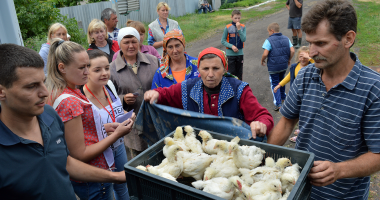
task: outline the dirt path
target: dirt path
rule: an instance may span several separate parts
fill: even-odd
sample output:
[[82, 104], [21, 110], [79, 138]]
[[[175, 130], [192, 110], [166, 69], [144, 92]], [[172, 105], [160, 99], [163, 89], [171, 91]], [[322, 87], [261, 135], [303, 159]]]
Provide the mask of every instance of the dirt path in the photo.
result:
[[[273, 103], [273, 99], [270, 87], [269, 76], [267, 68], [260, 65], [261, 57], [263, 52], [262, 45], [267, 37], [268, 39], [267, 26], [273, 22], [277, 22], [280, 26], [280, 32], [291, 39], [292, 34], [291, 30], [287, 29], [288, 17], [288, 11], [285, 7], [278, 12], [264, 17], [264, 18], [246, 23], [247, 31], [247, 37], [244, 50], [244, 63], [243, 80], [249, 83], [254, 95], [256, 96], [260, 104], [266, 108], [267, 108], [274, 118], [275, 124], [277, 124], [282, 115], [278, 112], [273, 111], [274, 104]], [[205, 39], [190, 43], [186, 49], [188, 54], [196, 57], [200, 51], [210, 46], [225, 50], [225, 48], [221, 43], [221, 39], [224, 27], [222, 27], [213, 35], [215, 36]], [[309, 10], [311, 6], [315, 4], [316, 0], [306, 0], [303, 12], [305, 13]], [[273, 4], [271, 3], [255, 9], [266, 9]], [[293, 143], [287, 142], [285, 146], [293, 147]], [[307, 45], [305, 40], [303, 36], [303, 44]], [[289, 83], [286, 87], [287, 92], [289, 89]]]
[[[249, 83], [254, 95], [256, 96], [260, 104], [269, 110], [273, 117], [276, 125], [282, 116], [279, 112], [273, 111], [273, 97], [270, 88], [269, 75], [266, 67], [260, 66], [261, 57], [263, 50], [261, 47], [266, 38], [268, 38], [268, 34], [266, 30], [268, 25], [273, 22], [277, 22], [280, 26], [280, 31], [287, 37], [291, 38], [292, 34], [291, 30], [287, 29], [288, 16], [288, 12], [284, 4], [284, 9], [276, 13], [264, 17], [264, 18], [246, 23], [245, 24], [247, 28], [247, 39], [245, 43], [244, 54], [244, 67], [243, 80]], [[200, 51], [210, 46], [225, 50], [225, 48], [221, 43], [221, 39], [224, 27], [221, 27], [212, 37], [202, 40], [190, 43], [186, 49], [187, 53], [192, 56], [196, 57]], [[380, 200], [380, 172], [379, 172], [371, 176], [371, 182], [369, 200]], [[305, 0], [305, 6], [302, 13], [306, 13], [318, 0]], [[272, 3], [254, 9], [258, 10], [261, 9], [267, 9]], [[288, 142], [283, 146], [294, 148], [294, 143]], [[309, 45], [305, 40], [305, 35], [303, 32], [303, 45]], [[289, 89], [289, 83], [286, 87], [286, 93]], [[292, 134], [291, 137], [295, 135]]]

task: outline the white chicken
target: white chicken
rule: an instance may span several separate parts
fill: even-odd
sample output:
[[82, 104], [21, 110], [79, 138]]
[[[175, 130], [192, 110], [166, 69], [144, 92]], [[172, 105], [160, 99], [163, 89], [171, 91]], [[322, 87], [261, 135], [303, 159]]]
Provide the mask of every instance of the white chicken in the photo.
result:
[[178, 144], [183, 150], [184, 151], [190, 152], [190, 148], [186, 146], [185, 142], [185, 138], [183, 134], [183, 130], [182, 127], [177, 127], [174, 134], [173, 135], [173, 139], [175, 142], [175, 144]]
[[184, 128], [186, 133], [185, 140], [185, 145], [190, 149], [192, 153], [204, 153], [202, 149], [202, 146], [199, 140], [196, 139], [196, 134], [195, 136], [194, 129], [190, 126], [185, 126]]
[[243, 182], [249, 186], [250, 186], [255, 182], [257, 181], [254, 181], [251, 175], [251, 170], [246, 168], [240, 168], [238, 169], [242, 175], [240, 178], [241, 178]]
[[216, 149], [214, 149], [215, 143], [219, 140], [213, 139], [213, 138], [210, 133], [207, 132], [207, 131], [201, 130], [198, 135], [202, 138], [202, 148], [204, 152], [211, 155], [212, 154], [217, 154], [218, 150]]
[[252, 146], [242, 145], [244, 146], [240, 146], [240, 148], [242, 152], [243, 155], [252, 156], [258, 154], [262, 154], [263, 156], [266, 152], [260, 148], [253, 145]]
[[247, 200], [247, 199], [244, 194], [244, 193], [240, 191], [236, 188], [235, 189], [235, 193], [232, 199], [237, 200]]
[[167, 156], [168, 148], [172, 145], [174, 144], [174, 140], [170, 137], [165, 137], [164, 142], [165, 146], [163, 148], [163, 153], [166, 158]]
[[287, 200], [290, 194], [290, 191], [288, 190], [286, 190], [285, 194], [278, 200]]
[[262, 181], [254, 183], [251, 187], [247, 186], [240, 178], [235, 176], [236, 177], [231, 177], [229, 180], [241, 191], [242, 191], [247, 198], [248, 199], [256, 199], [255, 196], [262, 195], [266, 194], [267, 192], [266, 196], [270, 198], [275, 196], [279, 196], [278, 197], [277, 199], [281, 197], [281, 182], [278, 180], [276, 180]]
[[260, 152], [257, 154], [243, 155], [243, 154], [238, 144], [234, 143], [233, 143], [228, 147], [229, 149], [229, 153], [233, 152], [233, 160], [237, 168], [244, 168], [253, 169], [260, 165], [262, 163], [263, 157], [264, 155]]
[[227, 147], [227, 142], [225, 141], [219, 141], [215, 144], [217, 145], [214, 147], [219, 149], [217, 156], [217, 158], [211, 163], [210, 167], [206, 168], [206, 170], [204, 176], [204, 180], [208, 180], [215, 177], [223, 177], [228, 178], [232, 176], [239, 175], [240, 175], [240, 172], [231, 158], [226, 151]]
[[289, 166], [285, 168], [283, 173], [280, 179], [282, 184], [282, 191], [289, 190], [290, 192], [293, 188], [300, 175], [300, 170], [299, 172], [300, 167], [297, 163], [295, 165]]
[[168, 173], [162, 172], [156, 168], [152, 166], [148, 165], [147, 165], [146, 169], [148, 170], [146, 171], [155, 175], [157, 175], [170, 180], [177, 182], [176, 178], [175, 178], [171, 175]]
[[177, 142], [185, 142], [185, 138], [183, 134], [183, 130], [182, 127], [178, 126], [175, 131], [173, 135], [173, 140]]
[[204, 153], [198, 154], [182, 151], [177, 153], [178, 154], [176, 155], [181, 157], [183, 161], [183, 170], [181, 174], [184, 177], [192, 177], [197, 180], [202, 180], [205, 171], [208, 166], [210, 166], [211, 162], [215, 159], [214, 157]]
[[260, 167], [258, 167], [252, 170], [250, 174], [254, 182], [256, 182], [266, 180], [280, 179], [282, 173], [281, 172], [281, 171], [275, 168], [264, 166]]
[[228, 148], [228, 142], [224, 140], [218, 140], [215, 144], [214, 149], [218, 150], [217, 151], [217, 156], [220, 157], [225, 157], [229, 159], [232, 159], [232, 157], [233, 156], [229, 155]]
[[235, 189], [233, 184], [226, 178], [218, 177], [220, 178], [214, 178], [210, 180], [204, 181], [200, 180], [192, 183], [193, 186], [198, 189], [202, 189], [203, 191], [220, 197], [228, 200], [232, 199], [235, 193]]
[[177, 155], [178, 152], [183, 150], [178, 145], [174, 144], [169, 147], [167, 154], [167, 158], [163, 160], [161, 164], [157, 166], [153, 167], [153, 168], [158, 170], [157, 174], [167, 173], [176, 178], [182, 173], [183, 169], [183, 164], [182, 157], [178, 156]]
[[275, 162], [273, 158], [271, 157], [267, 157], [265, 160], [265, 166], [270, 167], [275, 167]]
[[279, 158], [276, 163], [275, 168], [279, 169], [282, 173], [286, 167], [291, 166], [292, 166], [292, 165], [291, 161], [287, 158]]
[[143, 165], [138, 165], [136, 168], [141, 170], [147, 172], [147, 171], [146, 167], [142, 166]]

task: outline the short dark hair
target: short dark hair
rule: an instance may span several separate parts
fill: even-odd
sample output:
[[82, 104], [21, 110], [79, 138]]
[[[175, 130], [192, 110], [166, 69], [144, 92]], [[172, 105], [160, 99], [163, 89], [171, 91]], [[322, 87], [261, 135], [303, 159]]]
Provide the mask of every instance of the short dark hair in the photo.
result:
[[233, 17], [235, 15], [241, 15], [241, 14], [240, 10], [233, 10], [231, 16]]
[[102, 51], [98, 49], [94, 49], [92, 50], [88, 50], [87, 52], [90, 60], [93, 59], [104, 56], [105, 57], [108, 59], [108, 57], [105, 52]]
[[306, 33], [314, 33], [317, 27], [321, 21], [326, 20], [328, 21], [330, 26], [329, 31], [335, 36], [338, 41], [341, 41], [342, 37], [349, 31], [351, 30], [355, 32], [357, 31], [357, 17], [356, 12], [354, 8], [351, 3], [346, 0], [327, 0], [320, 2], [313, 6], [305, 16], [303, 17], [301, 26], [303, 31]]
[[35, 51], [31, 49], [21, 46], [14, 44], [0, 44], [0, 84], [7, 88], [10, 88], [14, 82], [18, 80], [16, 72], [17, 67], [29, 67], [36, 68], [41, 69], [39, 68], [44, 68], [44, 62], [40, 55]]

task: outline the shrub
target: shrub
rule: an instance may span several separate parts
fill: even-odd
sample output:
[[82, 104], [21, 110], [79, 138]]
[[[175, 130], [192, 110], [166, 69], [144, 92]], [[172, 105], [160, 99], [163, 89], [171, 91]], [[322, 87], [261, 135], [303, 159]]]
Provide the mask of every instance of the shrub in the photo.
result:
[[240, 1], [229, 3], [227, 3], [227, 2], [221, 5], [220, 9], [225, 9], [237, 7], [247, 7], [252, 6], [259, 3], [264, 2], [261, 0], [240, 0]]
[[34, 36], [36, 37], [27, 38], [24, 42], [24, 46], [34, 50], [37, 52], [39, 52], [42, 45], [42, 44], [46, 43], [47, 39], [45, 36]]
[[49, 1], [47, 2], [41, 2], [38, 0], [14, 0], [17, 15], [22, 36], [25, 41], [34, 44], [38, 41], [42, 41], [46, 42], [47, 34], [50, 25], [54, 23], [59, 22], [65, 25], [68, 30], [68, 32], [71, 36], [71, 41], [77, 42], [83, 46], [88, 47], [86, 40], [86, 36], [83, 30], [78, 28], [77, 21], [73, 18], [68, 20], [67, 16], [64, 16], [59, 13], [59, 9], [54, 8], [54, 3]]

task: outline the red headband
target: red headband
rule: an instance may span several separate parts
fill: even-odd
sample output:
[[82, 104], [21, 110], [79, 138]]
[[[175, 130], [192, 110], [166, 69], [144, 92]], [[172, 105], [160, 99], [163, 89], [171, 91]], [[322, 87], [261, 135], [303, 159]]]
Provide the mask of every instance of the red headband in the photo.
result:
[[202, 57], [207, 54], [213, 54], [218, 56], [222, 61], [223, 65], [227, 72], [228, 70], [227, 58], [225, 52], [216, 48], [212, 47], [208, 47], [210, 48], [207, 48], [200, 52], [198, 56], [198, 63], [197, 67], [199, 68], [199, 64]]

